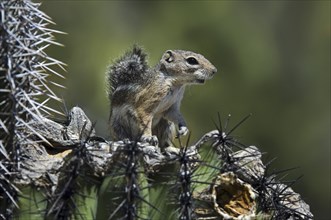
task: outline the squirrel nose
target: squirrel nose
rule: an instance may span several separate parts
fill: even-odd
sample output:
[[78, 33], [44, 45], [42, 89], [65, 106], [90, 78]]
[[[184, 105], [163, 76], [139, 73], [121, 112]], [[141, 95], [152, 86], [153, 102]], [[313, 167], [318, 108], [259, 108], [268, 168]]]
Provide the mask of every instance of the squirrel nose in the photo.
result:
[[217, 68], [215, 66], [211, 71], [212, 75], [213, 75], [217, 72]]

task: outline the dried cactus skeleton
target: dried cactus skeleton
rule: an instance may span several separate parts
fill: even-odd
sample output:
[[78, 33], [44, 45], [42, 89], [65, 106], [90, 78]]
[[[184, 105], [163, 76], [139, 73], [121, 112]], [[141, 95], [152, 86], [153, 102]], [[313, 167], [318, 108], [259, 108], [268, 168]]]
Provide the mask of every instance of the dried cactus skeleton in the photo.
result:
[[[51, 22], [50, 18], [38, 9], [39, 5], [27, 0], [2, 0], [0, 4], [0, 156], [0, 219], [9, 219], [20, 214], [22, 208], [19, 204], [20, 197], [24, 197], [20, 189], [25, 186], [44, 190], [47, 203], [44, 210], [36, 209], [44, 218], [53, 217], [61, 219], [67, 219], [78, 213], [78, 218], [83, 219], [89, 218], [77, 212], [78, 206], [75, 198], [80, 194], [79, 190], [84, 183], [102, 179], [109, 179], [111, 192], [114, 196], [108, 200], [110, 211], [106, 214], [108, 219], [175, 219], [247, 219], [251, 218], [278, 219], [313, 219], [308, 206], [292, 188], [278, 181], [275, 175], [268, 176], [267, 169], [261, 159], [261, 152], [254, 146], [246, 147], [238, 142], [230, 135], [242, 122], [226, 133], [220, 124], [216, 130], [207, 133], [194, 144], [176, 148], [170, 147], [163, 150], [147, 143], [125, 140], [113, 142], [97, 136], [93, 124], [81, 109], [77, 107], [72, 108], [65, 123], [59, 123], [49, 119], [51, 112], [61, 113], [47, 106], [48, 99], [60, 100], [50, 88], [50, 84], [58, 85], [48, 80], [49, 73], [63, 77], [50, 67], [54, 65], [61, 67], [65, 64], [48, 56], [44, 51], [51, 44], [60, 45], [53, 40], [53, 33], [62, 33], [45, 27]], [[153, 200], [150, 196], [156, 192], [154, 187], [158, 185], [162, 187], [168, 187], [174, 193], [159, 194], [164, 197], [172, 198], [174, 202], [159, 204], [160, 198]], [[161, 179], [158, 184], [154, 177], [162, 177], [164, 168], [173, 165], [174, 170], [170, 171], [172, 180], [167, 183]], [[163, 208], [172, 207], [172, 216], [166, 216]], [[210, 151], [212, 156], [203, 156], [206, 151]]]
[[[277, 216], [281, 219], [289, 219], [294, 216], [303, 219], [313, 218], [308, 205], [289, 187], [276, 180], [273, 176], [267, 177], [266, 169], [261, 160], [261, 152], [255, 146], [243, 147], [229, 154], [233, 163], [231, 164], [221, 160], [220, 167], [209, 167], [210, 169], [216, 170], [216, 174], [211, 178], [211, 182], [204, 182], [198, 183], [203, 186], [201, 190], [195, 190], [192, 184], [197, 183], [195, 176], [199, 167], [209, 166], [209, 161], [204, 160], [199, 153], [201, 149], [211, 146], [218, 159], [223, 157], [221, 148], [227, 148], [232, 151], [234, 147], [221, 141], [226, 135], [218, 130], [209, 132], [193, 145], [181, 148], [180, 152], [167, 149], [164, 153], [156, 146], [149, 145], [148, 143], [134, 142], [127, 140], [115, 142], [108, 141], [96, 136], [91, 122], [80, 108], [76, 107], [70, 111], [70, 119], [79, 123], [70, 123], [66, 126], [44, 118], [43, 122], [35, 125], [34, 130], [46, 137], [47, 141], [42, 141], [35, 145], [27, 146], [29, 150], [24, 152], [27, 159], [22, 160], [22, 169], [14, 182], [18, 184], [34, 184], [40, 187], [51, 186], [54, 194], [59, 187], [64, 188], [60, 180], [65, 175], [64, 168], [69, 165], [67, 161], [73, 161], [77, 159], [78, 152], [86, 152], [80, 155], [82, 161], [80, 169], [88, 169], [91, 176], [104, 177], [114, 172], [114, 167], [120, 165], [128, 171], [124, 172], [127, 180], [132, 184], [129, 189], [133, 190], [134, 186], [138, 188], [131, 192], [131, 203], [135, 197], [139, 197], [139, 182], [136, 176], [140, 172], [134, 169], [142, 168], [152, 175], [158, 174], [160, 167], [175, 163], [180, 165], [178, 181], [176, 185], [182, 190], [179, 194], [179, 205], [181, 209], [179, 216], [191, 216], [191, 219], [216, 219], [222, 217], [226, 219], [230, 218], [235, 219], [251, 218], [261, 216]], [[55, 145], [58, 150], [57, 154], [50, 154], [48, 148], [54, 148]], [[268, 179], [269, 183], [261, 183], [261, 179]], [[119, 203], [117, 209], [124, 208], [123, 204]], [[211, 142], [209, 146], [204, 143]], [[48, 143], [53, 143], [52, 147]], [[124, 161], [129, 161], [128, 165]]]

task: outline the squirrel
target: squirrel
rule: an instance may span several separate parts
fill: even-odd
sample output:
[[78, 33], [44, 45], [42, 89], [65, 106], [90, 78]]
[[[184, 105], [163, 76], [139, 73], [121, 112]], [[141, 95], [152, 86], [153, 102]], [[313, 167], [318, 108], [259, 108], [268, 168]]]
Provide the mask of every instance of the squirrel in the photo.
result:
[[[110, 125], [111, 134], [114, 141], [128, 139], [138, 141], [146, 141], [154, 145], [158, 145], [164, 148], [172, 145], [174, 138], [188, 134], [188, 129], [184, 118], [180, 112], [180, 106], [186, 85], [195, 84], [204, 84], [206, 80], [211, 79], [217, 71], [214, 65], [203, 56], [195, 52], [180, 50], [167, 50], [163, 55], [160, 61], [154, 68], [150, 68], [146, 61], [147, 55], [140, 46], [134, 45], [132, 50], [128, 51], [108, 68], [107, 73], [109, 86], [108, 90], [108, 94], [111, 105], [110, 117], [109, 121]], [[176, 131], [175, 123], [178, 127]]]

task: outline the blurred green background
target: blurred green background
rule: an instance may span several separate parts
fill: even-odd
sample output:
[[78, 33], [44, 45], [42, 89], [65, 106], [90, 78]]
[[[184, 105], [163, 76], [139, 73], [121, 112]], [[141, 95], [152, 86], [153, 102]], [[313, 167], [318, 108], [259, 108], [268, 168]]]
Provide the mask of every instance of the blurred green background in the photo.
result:
[[[53, 28], [69, 33], [65, 35], [56, 35], [57, 40], [66, 47], [52, 47], [47, 51], [50, 55], [68, 64], [66, 76], [67, 80], [53, 79], [58, 83], [62, 83], [68, 88], [64, 90], [57, 89], [57, 94], [64, 98], [67, 109], [77, 105], [83, 108], [91, 119], [97, 122], [96, 128], [99, 136], [109, 137], [107, 123], [109, 112], [109, 104], [106, 94], [105, 71], [107, 66], [134, 43], [142, 44], [148, 52], [151, 65], [155, 65], [166, 49], [180, 49], [191, 50], [202, 54], [212, 62], [219, 70], [216, 76], [205, 85], [188, 87], [182, 105], [182, 111], [192, 132], [192, 142], [204, 133], [215, 128], [212, 122], [217, 120], [218, 111], [224, 120], [228, 114], [232, 115], [230, 122], [232, 126], [250, 112], [254, 115], [235, 132], [243, 143], [257, 146], [268, 154], [264, 155], [265, 161], [277, 157], [272, 167], [277, 170], [299, 166], [299, 168], [291, 172], [285, 179], [293, 179], [303, 174], [303, 178], [293, 187], [311, 207], [316, 219], [330, 219], [330, 49], [330, 1], [139, 1], [44, 1], [41, 7], [57, 24]], [[53, 104], [59, 109], [64, 107], [59, 103]]]

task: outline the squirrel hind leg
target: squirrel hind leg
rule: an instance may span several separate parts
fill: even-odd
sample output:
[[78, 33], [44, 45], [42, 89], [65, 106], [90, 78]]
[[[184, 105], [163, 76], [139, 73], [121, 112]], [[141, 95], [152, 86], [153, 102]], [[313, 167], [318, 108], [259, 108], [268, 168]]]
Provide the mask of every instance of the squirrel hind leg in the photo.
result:
[[128, 111], [128, 108], [122, 106], [118, 107], [116, 106], [112, 106], [111, 110], [110, 121], [109, 119], [111, 135], [114, 141], [117, 141], [125, 139], [134, 140], [139, 134], [139, 126], [138, 126], [136, 121], [137, 121], [136, 117], [132, 112]]
[[161, 118], [159, 122], [155, 125], [153, 127], [152, 131], [153, 135], [156, 135], [158, 139], [160, 148], [163, 149], [173, 145], [174, 138], [176, 134], [176, 128], [174, 123], [163, 118]]

